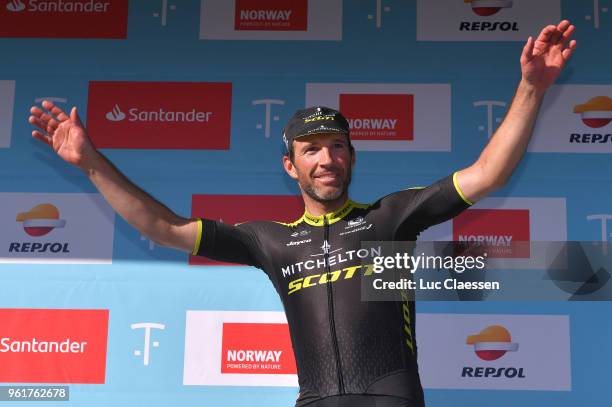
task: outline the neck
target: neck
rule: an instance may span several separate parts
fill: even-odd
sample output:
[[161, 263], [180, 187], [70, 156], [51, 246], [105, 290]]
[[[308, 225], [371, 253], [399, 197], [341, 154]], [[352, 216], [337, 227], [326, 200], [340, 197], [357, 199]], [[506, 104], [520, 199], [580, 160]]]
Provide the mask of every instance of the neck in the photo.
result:
[[319, 216], [334, 212], [341, 208], [345, 204], [348, 199], [348, 192], [343, 193], [340, 197], [334, 200], [321, 202], [314, 199], [307, 195], [306, 193], [302, 192], [303, 199], [305, 204], [305, 210], [310, 214], [315, 216]]

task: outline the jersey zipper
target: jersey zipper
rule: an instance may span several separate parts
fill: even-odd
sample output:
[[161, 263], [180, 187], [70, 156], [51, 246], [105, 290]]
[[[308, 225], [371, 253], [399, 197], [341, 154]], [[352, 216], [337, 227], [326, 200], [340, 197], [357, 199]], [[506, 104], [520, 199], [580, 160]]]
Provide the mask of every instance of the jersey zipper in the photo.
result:
[[327, 217], [324, 217], [324, 245], [326, 246], [324, 253], [327, 276], [328, 277], [327, 288], [328, 305], [331, 336], [335, 355], [336, 357], [336, 364], [338, 380], [339, 393], [344, 394], [345, 392], [343, 380], [341, 363], [338, 343], [335, 326], [334, 305], [332, 287], [330, 280], [331, 272], [329, 261], [329, 225]]

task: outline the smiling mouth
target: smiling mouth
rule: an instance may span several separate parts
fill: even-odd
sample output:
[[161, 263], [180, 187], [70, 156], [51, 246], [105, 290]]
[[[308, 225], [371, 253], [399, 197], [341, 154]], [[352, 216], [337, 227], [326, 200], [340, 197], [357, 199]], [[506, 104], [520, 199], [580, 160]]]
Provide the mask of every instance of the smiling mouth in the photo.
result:
[[336, 184], [340, 180], [340, 176], [336, 174], [326, 174], [322, 175], [319, 175], [314, 178], [325, 184]]

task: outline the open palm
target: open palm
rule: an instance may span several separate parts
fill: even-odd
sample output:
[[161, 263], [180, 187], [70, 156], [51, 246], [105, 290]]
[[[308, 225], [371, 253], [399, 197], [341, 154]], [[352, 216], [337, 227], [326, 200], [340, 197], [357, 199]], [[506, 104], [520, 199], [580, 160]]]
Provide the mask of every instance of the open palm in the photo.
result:
[[30, 110], [31, 114], [28, 121], [40, 129], [32, 131], [32, 136], [50, 146], [62, 159], [71, 164], [81, 167], [85, 161], [95, 150], [79, 117], [75, 106], [73, 107], [69, 116], [61, 109], [49, 101], [43, 101], [42, 106], [46, 111], [34, 105]]
[[521, 57], [521, 64], [523, 79], [532, 85], [539, 89], [545, 90], [555, 82], [564, 66], [571, 56], [576, 47], [576, 40], [570, 40], [575, 28], [569, 21], [563, 20], [557, 26], [551, 25], [544, 28], [535, 40], [530, 36], [524, 48]]

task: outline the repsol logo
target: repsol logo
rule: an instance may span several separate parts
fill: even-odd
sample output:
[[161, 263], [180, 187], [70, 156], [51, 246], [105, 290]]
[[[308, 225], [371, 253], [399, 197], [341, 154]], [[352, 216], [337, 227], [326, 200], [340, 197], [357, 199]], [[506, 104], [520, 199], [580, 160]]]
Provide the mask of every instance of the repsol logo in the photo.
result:
[[571, 143], [580, 143], [584, 144], [601, 143], [605, 143], [612, 142], [612, 134], [597, 134], [585, 133], [581, 134], [577, 133], [571, 133], [569, 141]]
[[526, 378], [524, 368], [506, 367], [501, 367], [497, 368], [493, 367], [463, 367], [461, 377], [486, 378]]
[[29, 242], [11, 242], [9, 248], [9, 253], [49, 253], [47, 252], [56, 253], [70, 253], [69, 247], [69, 243], [41, 243], [37, 242], [33, 243]]
[[468, 21], [461, 21], [459, 29], [461, 31], [519, 31], [518, 24], [517, 22], [490, 22], [486, 21], [482, 22], [478, 21], [466, 22]]

